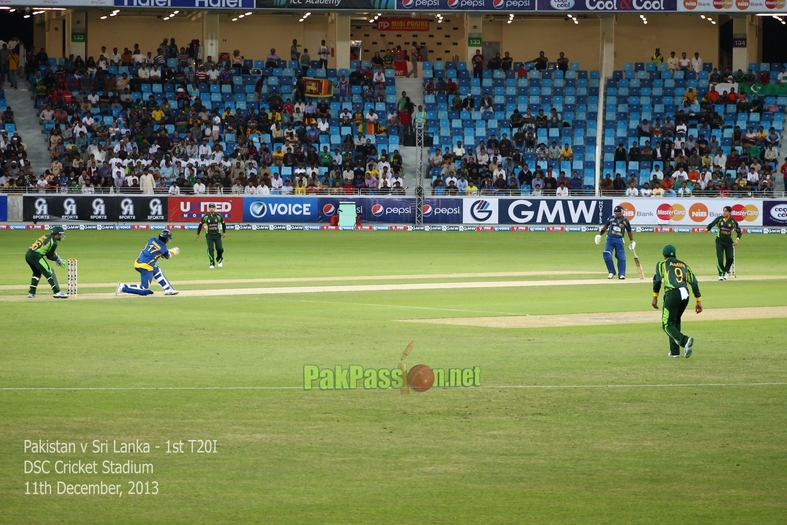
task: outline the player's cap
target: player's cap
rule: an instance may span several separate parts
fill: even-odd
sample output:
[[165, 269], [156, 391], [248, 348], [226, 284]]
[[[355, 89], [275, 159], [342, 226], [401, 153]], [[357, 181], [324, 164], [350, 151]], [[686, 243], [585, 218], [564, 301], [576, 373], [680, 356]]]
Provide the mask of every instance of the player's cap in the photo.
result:
[[210, 203], [209, 206], [209, 208], [214, 208], [214, 209], [216, 208], [216, 204], [214, 203]]
[[65, 232], [64, 228], [61, 226], [54, 226], [51, 231], [53, 235], [60, 234], [64, 234]]
[[673, 245], [669, 244], [663, 247], [662, 252], [664, 256], [672, 257], [676, 257], [676, 249]]
[[619, 213], [623, 213], [623, 209], [621, 205], [620, 207], [619, 205], [615, 207], [613, 211], [616, 213], [621, 212]]

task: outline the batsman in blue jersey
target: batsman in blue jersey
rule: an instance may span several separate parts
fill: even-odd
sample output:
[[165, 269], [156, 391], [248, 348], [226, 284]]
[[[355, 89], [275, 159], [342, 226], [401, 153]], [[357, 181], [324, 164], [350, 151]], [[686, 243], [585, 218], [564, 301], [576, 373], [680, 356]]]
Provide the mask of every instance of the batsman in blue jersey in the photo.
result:
[[595, 237], [595, 243], [599, 245], [602, 235], [606, 232], [608, 232], [603, 258], [609, 272], [608, 279], [614, 278], [616, 274], [613, 258], [613, 252], [618, 261], [618, 267], [617, 274], [619, 279], [625, 279], [626, 271], [626, 257], [624, 243], [624, 236], [627, 231], [630, 242], [629, 249], [633, 251], [636, 248], [630, 223], [623, 215], [623, 208], [617, 205], [614, 209], [614, 215], [609, 217], [605, 225], [600, 228], [599, 233]]
[[170, 296], [179, 294], [164, 275], [163, 271], [157, 266], [157, 261], [161, 258], [168, 259], [180, 252], [177, 246], [169, 250], [167, 246], [173, 236], [169, 230], [163, 230], [158, 237], [153, 237], [149, 239], [145, 247], [140, 253], [134, 264], [135, 270], [140, 273], [140, 285], [129, 285], [119, 282], [115, 294], [126, 293], [140, 295], [153, 295], [150, 285], [154, 278], [164, 290], [164, 295]]

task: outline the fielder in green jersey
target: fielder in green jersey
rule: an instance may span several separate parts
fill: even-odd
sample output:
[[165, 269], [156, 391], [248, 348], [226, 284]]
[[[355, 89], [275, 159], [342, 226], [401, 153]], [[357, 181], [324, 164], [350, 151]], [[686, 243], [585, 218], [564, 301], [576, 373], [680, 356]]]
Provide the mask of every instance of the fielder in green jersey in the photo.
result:
[[[721, 281], [726, 280], [730, 273], [731, 268], [734, 263], [734, 248], [738, 244], [742, 234], [742, 230], [736, 220], [731, 217], [731, 207], [726, 205], [723, 209], [723, 214], [712, 221], [706, 228], [709, 233], [715, 226], [717, 229], [716, 244], [717, 270], [719, 275], [718, 280]], [[736, 236], [733, 240], [733, 232], [735, 232]]]
[[61, 267], [65, 266], [65, 262], [57, 253], [58, 242], [64, 239], [65, 235], [64, 229], [60, 226], [54, 226], [50, 234], [42, 236], [27, 250], [25, 258], [33, 273], [29, 290], [28, 298], [34, 298], [36, 294], [37, 286], [42, 275], [47, 280], [52, 289], [54, 298], [66, 298], [69, 296], [61, 291], [54, 271], [47, 260], [54, 261]]
[[[206, 239], [208, 248], [209, 262], [209, 268], [213, 269], [216, 262], [220, 268], [223, 266], [223, 255], [224, 251], [222, 241], [226, 236], [226, 224], [222, 216], [216, 212], [216, 206], [214, 202], [209, 205], [209, 213], [203, 216], [200, 222], [195, 240], [199, 241], [199, 235], [203, 228], [206, 230]], [[214, 258], [214, 247], [216, 251]]]
[[689, 286], [696, 299], [695, 312], [699, 314], [703, 311], [701, 303], [701, 296], [697, 279], [687, 264], [677, 259], [675, 247], [671, 245], [665, 245], [662, 252], [665, 259], [657, 263], [655, 274], [653, 278], [653, 294], [652, 305], [654, 309], [658, 309], [658, 295], [663, 283], [664, 289], [664, 299], [662, 317], [662, 326], [670, 341], [670, 350], [669, 357], [680, 357], [680, 348], [684, 348], [684, 356], [687, 358], [691, 356], [693, 350], [694, 338], [683, 334], [681, 330], [681, 318], [689, 302]]

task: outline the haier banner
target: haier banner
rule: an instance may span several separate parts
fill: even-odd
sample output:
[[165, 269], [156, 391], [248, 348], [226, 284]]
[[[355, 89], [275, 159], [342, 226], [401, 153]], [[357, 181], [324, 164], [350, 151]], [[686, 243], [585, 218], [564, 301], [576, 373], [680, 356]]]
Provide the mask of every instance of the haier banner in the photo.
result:
[[599, 12], [675, 12], [677, 9], [677, 0], [538, 0], [537, 10], [542, 11]]
[[23, 199], [23, 216], [25, 221], [75, 221], [98, 222], [162, 222], [167, 220], [168, 214], [168, 196], [76, 195], [25, 195]]
[[397, 10], [414, 11], [424, 10], [433, 11], [507, 11], [534, 11], [536, 7], [536, 0], [397, 0], [396, 3]]
[[255, 7], [255, 0], [114, 0], [115, 7], [135, 7], [164, 9], [172, 7], [199, 9], [251, 9]]
[[499, 199], [499, 224], [546, 224], [575, 225], [600, 225], [612, 212], [612, 202], [607, 199], [535, 199], [522, 198], [518, 199]]
[[0, 195], [0, 222], [8, 220], [8, 216], [7, 195]]

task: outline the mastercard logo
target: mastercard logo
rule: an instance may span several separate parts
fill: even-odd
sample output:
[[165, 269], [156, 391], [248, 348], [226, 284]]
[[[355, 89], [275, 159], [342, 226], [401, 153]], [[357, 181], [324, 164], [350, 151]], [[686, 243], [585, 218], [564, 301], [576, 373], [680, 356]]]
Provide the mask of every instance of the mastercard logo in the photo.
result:
[[745, 10], [749, 8], [750, 4], [749, 0], [736, 0], [735, 4], [737, 8], [741, 10]]
[[636, 209], [630, 202], [624, 202], [619, 204], [623, 210], [623, 216], [630, 221], [633, 220], [636, 214]]
[[731, 216], [738, 222], [755, 222], [759, 216], [759, 209], [753, 204], [737, 204], [732, 206]]
[[713, 0], [713, 7], [716, 9], [731, 9], [733, 4], [732, 5], [732, 0]]
[[684, 219], [686, 215], [686, 211], [682, 204], [674, 204], [664, 203], [659, 205], [656, 211], [657, 218], [662, 221], [680, 221]]
[[697, 0], [684, 0], [683, 3], [684, 7], [688, 10], [694, 10], [697, 6]]
[[700, 223], [706, 222], [709, 217], [709, 212], [707, 206], [702, 203], [696, 203], [689, 207], [689, 217], [692, 221]]
[[784, 9], [787, 4], [786, 0], [766, 0], [765, 3], [765, 7], [768, 9]]

